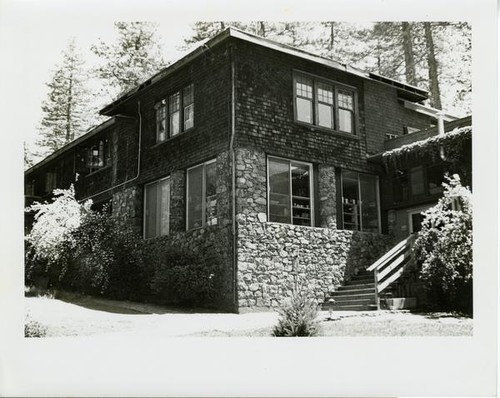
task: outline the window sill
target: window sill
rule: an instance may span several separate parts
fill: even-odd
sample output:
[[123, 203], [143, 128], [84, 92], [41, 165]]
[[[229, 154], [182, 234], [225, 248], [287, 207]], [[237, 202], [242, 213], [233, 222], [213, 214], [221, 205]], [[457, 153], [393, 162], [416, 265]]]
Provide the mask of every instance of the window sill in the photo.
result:
[[307, 123], [294, 120], [294, 123], [304, 128], [306, 128], [312, 132], [315, 132], [328, 133], [328, 134], [340, 137], [359, 141], [360, 139], [358, 132], [352, 133], [342, 132], [338, 130], [331, 129], [324, 127], [314, 125]]
[[102, 167], [97, 170], [94, 171], [84, 176], [86, 177], [86, 178], [97, 174], [101, 172], [102, 171], [109, 169], [111, 166], [112, 165], [108, 165], [103, 167]]
[[181, 136], [190, 132], [194, 130], [194, 126], [182, 132], [181, 132], [174, 136], [166, 139], [164, 141], [158, 142], [149, 147], [152, 149], [155, 148], [172, 141]]

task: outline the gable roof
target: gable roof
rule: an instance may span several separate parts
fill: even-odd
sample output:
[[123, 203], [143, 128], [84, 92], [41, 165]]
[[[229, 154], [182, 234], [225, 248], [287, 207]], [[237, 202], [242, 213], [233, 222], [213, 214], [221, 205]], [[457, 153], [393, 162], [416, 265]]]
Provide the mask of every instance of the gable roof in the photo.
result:
[[412, 101], [422, 101], [428, 98], [429, 95], [427, 91], [412, 85], [372, 73], [366, 72], [346, 64], [324, 57], [284, 44], [255, 35], [232, 27], [228, 27], [220, 33], [204, 43], [188, 54], [172, 64], [168, 66], [139, 85], [126, 92], [117, 99], [103, 108], [100, 113], [104, 115], [109, 115], [120, 105], [174, 72], [195, 59], [202, 54], [208, 49], [232, 37], [251, 43], [313, 62], [370, 80], [395, 87], [403, 98]]

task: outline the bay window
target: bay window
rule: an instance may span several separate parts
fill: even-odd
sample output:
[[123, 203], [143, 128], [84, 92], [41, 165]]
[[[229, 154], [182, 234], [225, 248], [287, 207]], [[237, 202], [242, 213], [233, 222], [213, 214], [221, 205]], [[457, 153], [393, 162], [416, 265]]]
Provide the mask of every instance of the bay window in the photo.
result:
[[312, 181], [312, 165], [308, 163], [292, 161], [280, 158], [268, 157], [268, 219], [272, 222], [278, 222], [291, 224], [312, 226], [314, 217], [313, 208]]
[[187, 174], [187, 224], [186, 228], [189, 230], [217, 224], [216, 207], [217, 202], [216, 197], [216, 161], [212, 160], [202, 164], [188, 169]]
[[145, 185], [144, 192], [144, 238], [147, 239], [169, 234], [170, 202], [170, 178], [168, 177]]

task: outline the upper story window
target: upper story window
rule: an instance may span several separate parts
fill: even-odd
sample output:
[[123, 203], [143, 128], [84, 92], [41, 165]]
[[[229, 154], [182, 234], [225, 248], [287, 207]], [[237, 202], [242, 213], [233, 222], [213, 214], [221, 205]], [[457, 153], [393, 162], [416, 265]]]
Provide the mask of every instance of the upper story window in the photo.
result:
[[216, 162], [215, 159], [189, 169], [187, 170], [187, 230], [213, 225], [217, 225], [216, 206], [217, 202], [216, 197]]
[[297, 121], [315, 125], [329, 129], [351, 134], [355, 133], [356, 127], [356, 96], [355, 89], [336, 83], [302, 74], [296, 74], [294, 77], [294, 93], [295, 117]]
[[164, 141], [168, 138], [174, 137], [180, 133], [188, 130], [194, 126], [194, 95], [193, 84], [190, 84], [181, 90], [170, 95], [155, 105], [156, 119], [156, 142], [159, 143]]
[[312, 183], [312, 165], [308, 163], [299, 162], [278, 158], [268, 157], [268, 217], [269, 221], [300, 225], [312, 226], [314, 214], [313, 212]]
[[342, 171], [342, 215], [343, 229], [370, 232], [379, 232], [380, 221], [379, 206], [378, 176], [348, 171]]
[[110, 163], [110, 150], [108, 140], [101, 140], [96, 142], [91, 146], [87, 150], [87, 155], [86, 164], [90, 172], [95, 171], [106, 166]]
[[419, 166], [403, 170], [398, 170], [395, 174], [393, 180], [393, 196], [394, 202], [402, 202], [420, 198], [427, 195], [434, 195], [441, 194], [443, 189], [442, 184], [444, 177], [444, 168], [442, 164], [436, 164], [438, 165], [426, 166]]
[[170, 178], [168, 177], [145, 185], [144, 192], [144, 238], [147, 239], [169, 234], [170, 202]]

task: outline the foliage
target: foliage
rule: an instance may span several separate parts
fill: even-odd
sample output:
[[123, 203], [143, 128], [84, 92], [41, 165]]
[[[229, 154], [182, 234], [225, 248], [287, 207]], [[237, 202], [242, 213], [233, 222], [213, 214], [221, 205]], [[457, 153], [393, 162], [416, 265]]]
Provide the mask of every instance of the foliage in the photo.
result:
[[203, 305], [216, 303], [222, 290], [223, 276], [223, 269], [220, 258], [215, 251], [195, 252], [175, 246], [165, 247], [159, 245], [151, 261], [155, 264], [155, 272], [151, 284], [151, 289], [161, 301], [189, 305]]
[[39, 127], [39, 137], [37, 143], [38, 147], [47, 154], [55, 151], [84, 133], [90, 125], [91, 121], [89, 117], [89, 93], [87, 85], [88, 77], [84, 69], [84, 61], [73, 39], [62, 54], [63, 58], [61, 64], [57, 65], [50, 81], [47, 85], [49, 91], [46, 99], [42, 104], [42, 117]]
[[[49, 270], [59, 269], [67, 260], [68, 255], [76, 248], [76, 240], [73, 234], [79, 227], [83, 219], [90, 212], [91, 200], [81, 204], [75, 199], [74, 185], [66, 190], [58, 189], [54, 190], [54, 200], [50, 203], [40, 203], [36, 202], [25, 210], [35, 212], [34, 218], [35, 222], [30, 233], [26, 236], [27, 258], [27, 268], [26, 272], [28, 279], [36, 274], [45, 273]], [[55, 275], [60, 276], [59, 270]]]
[[420, 278], [424, 281], [432, 302], [441, 309], [448, 310], [462, 310], [468, 312], [472, 312], [472, 196], [470, 191], [467, 187], [463, 187], [458, 176], [454, 175], [444, 185], [444, 195], [439, 201], [437, 205], [423, 213], [425, 217], [422, 223], [422, 228], [417, 237], [414, 247], [416, 257], [420, 267]]
[[465, 127], [456, 129], [443, 135], [439, 135], [428, 138], [424, 140], [414, 142], [383, 153], [383, 160], [386, 165], [393, 164], [396, 168], [401, 160], [403, 164], [412, 158], [421, 158], [427, 156], [434, 160], [439, 158], [440, 150], [443, 147], [445, 156], [455, 161], [459, 160], [463, 153], [466, 142], [470, 141], [472, 132], [471, 127]]
[[292, 290], [291, 297], [284, 300], [278, 311], [280, 315], [278, 323], [273, 330], [273, 336], [280, 337], [307, 336], [315, 336], [318, 332], [318, 325], [316, 320], [318, 312], [316, 303], [311, 298], [311, 293], [303, 287], [295, 286]]
[[47, 333], [47, 328], [39, 322], [32, 319], [30, 315], [28, 313], [25, 318], [25, 322], [24, 331], [25, 337], [37, 337], [35, 338], [45, 337]]
[[151, 276], [144, 261], [143, 240], [134, 232], [130, 226], [104, 212], [90, 212], [85, 218], [80, 226], [74, 233], [74, 237], [78, 243], [75, 248], [73, 257], [66, 282], [70, 287], [84, 293], [102, 294], [111, 297], [121, 299], [132, 299], [145, 296], [149, 293], [148, 282]]
[[161, 45], [156, 33], [157, 25], [150, 22], [115, 22], [114, 24], [117, 35], [116, 42], [110, 44], [106, 43], [101, 40], [98, 44], [91, 47], [91, 51], [102, 60], [96, 71], [98, 77], [104, 80], [106, 85], [117, 91], [114, 93], [108, 93], [112, 96], [123, 93], [139, 84], [164, 67], [165, 63], [162, 57]]

